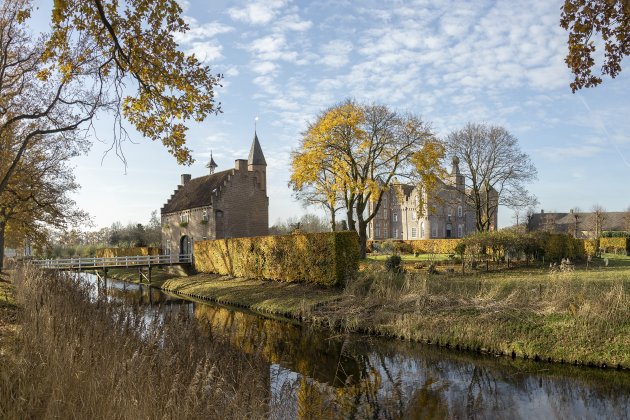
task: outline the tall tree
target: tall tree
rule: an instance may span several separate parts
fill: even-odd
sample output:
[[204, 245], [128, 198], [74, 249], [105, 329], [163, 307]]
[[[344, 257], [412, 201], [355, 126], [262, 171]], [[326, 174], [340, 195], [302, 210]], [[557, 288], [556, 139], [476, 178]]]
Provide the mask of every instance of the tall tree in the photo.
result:
[[481, 124], [469, 123], [462, 129], [451, 132], [447, 137], [446, 142], [447, 154], [452, 157], [458, 157], [461, 163], [461, 172], [467, 182], [465, 192], [468, 203], [475, 211], [476, 225], [477, 231], [489, 231], [496, 217], [499, 204], [512, 208], [526, 208], [533, 205], [537, 202], [536, 198], [527, 191], [525, 184], [536, 179], [537, 172], [528, 155], [520, 150], [517, 138], [512, 135], [503, 127]]
[[210, 113], [220, 111], [214, 100], [214, 89], [220, 84], [221, 75], [211, 75], [210, 69], [195, 58], [180, 51], [173, 34], [186, 32], [189, 28], [181, 17], [182, 11], [176, 0], [136, 0], [125, 2], [114, 0], [67, 0], [54, 2], [51, 33], [32, 39], [26, 29], [32, 6], [30, 0], [4, 0], [0, 6], [0, 122], [0, 138], [12, 131], [16, 141], [10, 148], [7, 158], [10, 164], [0, 174], [0, 193], [6, 188], [30, 142], [41, 136], [90, 128], [88, 123], [101, 111], [114, 113], [115, 125], [112, 147], [118, 154], [121, 141], [127, 136], [122, 119], [128, 120], [139, 133], [153, 140], [160, 140], [179, 163], [192, 163], [190, 151], [186, 146], [185, 122], [191, 119], [201, 121]]
[[568, 52], [565, 61], [575, 77], [570, 86], [574, 93], [579, 89], [597, 86], [602, 82], [602, 77], [592, 74], [593, 67], [595, 67], [596, 43], [594, 36], [600, 36], [603, 43], [603, 54], [604, 60], [601, 68], [601, 76], [605, 75], [615, 78], [622, 71], [621, 64], [624, 57], [630, 55], [630, 0], [565, 0], [561, 13], [560, 26], [569, 31], [568, 44]]
[[591, 218], [590, 223], [594, 238], [597, 239], [601, 238], [605, 223], [607, 219], [607, 212], [605, 208], [599, 204], [595, 204], [591, 210]]
[[1, 272], [6, 232], [10, 232], [12, 243], [18, 243], [29, 239], [33, 241], [44, 242], [50, 227], [63, 229], [68, 225], [78, 225], [90, 221], [85, 213], [77, 209], [75, 203], [68, 195], [79, 189], [67, 160], [74, 156], [73, 149], [65, 148], [60, 140], [49, 138], [31, 143], [19, 163], [18, 170], [0, 196], [0, 270]]
[[315, 179], [325, 167], [335, 175], [334, 189], [346, 197], [348, 220], [351, 229], [356, 217], [356, 226], [359, 234], [360, 256], [364, 258], [367, 239], [367, 226], [378, 212], [384, 191], [388, 190], [396, 179], [413, 177], [414, 169], [411, 160], [412, 156], [420, 150], [424, 144], [434, 140], [430, 127], [417, 116], [395, 112], [383, 105], [359, 104], [352, 101], [346, 101], [323, 112], [309, 127], [302, 140], [301, 146], [294, 156], [299, 156], [298, 164], [293, 166], [293, 176], [301, 176], [308, 180]]

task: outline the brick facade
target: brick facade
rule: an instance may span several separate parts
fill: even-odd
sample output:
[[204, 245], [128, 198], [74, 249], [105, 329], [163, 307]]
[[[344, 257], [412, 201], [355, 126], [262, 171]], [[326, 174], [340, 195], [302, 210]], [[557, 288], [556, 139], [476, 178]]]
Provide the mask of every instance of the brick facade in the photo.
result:
[[165, 253], [191, 253], [193, 241], [198, 240], [258, 236], [268, 235], [268, 207], [269, 201], [266, 190], [266, 164], [256, 134], [249, 159], [236, 159], [235, 168], [217, 173], [213, 173], [216, 166], [212, 160], [210, 166], [211, 175], [192, 179], [188, 174], [182, 175], [181, 183], [161, 210], [162, 232], [162, 246]]

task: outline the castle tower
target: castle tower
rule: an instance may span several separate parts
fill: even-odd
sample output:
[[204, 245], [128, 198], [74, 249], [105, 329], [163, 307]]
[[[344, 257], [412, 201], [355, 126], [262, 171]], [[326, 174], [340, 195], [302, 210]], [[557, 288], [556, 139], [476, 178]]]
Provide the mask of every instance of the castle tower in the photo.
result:
[[214, 162], [212, 155], [212, 151], [211, 153], [211, 157], [210, 161], [206, 166], [209, 170], [210, 175], [214, 174], [215, 171], [218, 166], [215, 161]]
[[254, 172], [258, 181], [258, 186], [261, 190], [266, 191], [266, 161], [263, 154], [262, 149], [259, 142], [256, 131], [250, 151], [248, 161], [248, 171]]
[[459, 164], [460, 160], [457, 156], [453, 156], [452, 161], [452, 166], [450, 175], [452, 184], [454, 186], [459, 190], [463, 191], [465, 187], [465, 183], [464, 176], [460, 172], [459, 168]]

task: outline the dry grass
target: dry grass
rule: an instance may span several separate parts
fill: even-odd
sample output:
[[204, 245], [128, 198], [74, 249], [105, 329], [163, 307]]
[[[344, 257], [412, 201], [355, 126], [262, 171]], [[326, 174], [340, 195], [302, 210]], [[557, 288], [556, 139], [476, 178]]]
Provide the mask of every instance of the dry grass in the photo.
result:
[[314, 316], [318, 322], [351, 330], [369, 331], [381, 334], [491, 352], [571, 362], [630, 366], [630, 269], [621, 265], [608, 270], [580, 271], [551, 275], [541, 269], [524, 269], [508, 272], [466, 276], [448, 275], [431, 276], [426, 274], [395, 275], [376, 268], [365, 270], [347, 285], [340, 300], [318, 308]]
[[18, 303], [24, 307], [19, 320], [22, 325], [16, 362], [3, 365], [0, 371], [0, 418], [14, 419], [23, 418], [167, 419], [178, 418], [264, 418], [268, 415], [269, 391], [269, 368], [259, 355], [245, 355], [224, 342], [208, 337], [188, 313], [169, 316], [160, 324], [147, 322], [141, 312], [102, 301], [90, 302], [87, 288], [63, 275], [21, 270], [14, 275]]

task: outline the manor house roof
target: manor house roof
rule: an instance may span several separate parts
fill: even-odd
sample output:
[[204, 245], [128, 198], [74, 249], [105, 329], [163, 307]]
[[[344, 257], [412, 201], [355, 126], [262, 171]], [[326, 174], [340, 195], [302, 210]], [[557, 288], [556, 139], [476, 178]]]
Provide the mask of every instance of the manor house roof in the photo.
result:
[[222, 186], [232, 171], [231, 169], [213, 174], [192, 179], [184, 184], [179, 186], [161, 210], [161, 214], [171, 213], [189, 209], [208, 206], [212, 204], [212, 197], [213, 191]]

